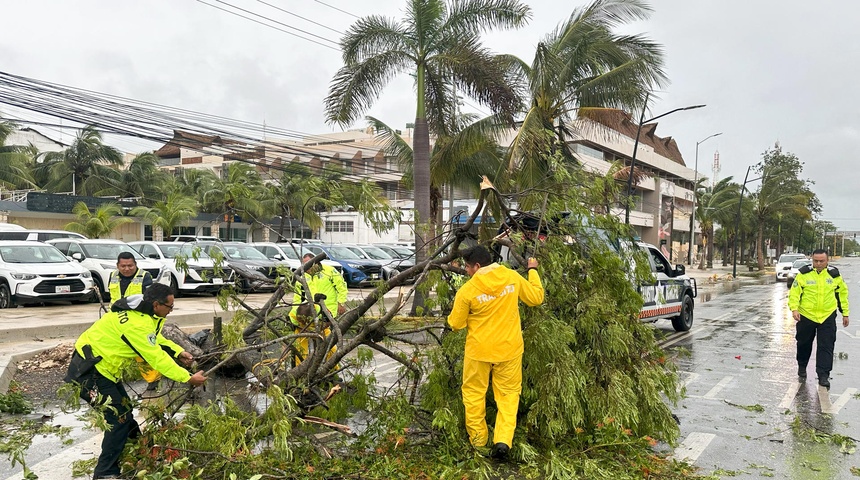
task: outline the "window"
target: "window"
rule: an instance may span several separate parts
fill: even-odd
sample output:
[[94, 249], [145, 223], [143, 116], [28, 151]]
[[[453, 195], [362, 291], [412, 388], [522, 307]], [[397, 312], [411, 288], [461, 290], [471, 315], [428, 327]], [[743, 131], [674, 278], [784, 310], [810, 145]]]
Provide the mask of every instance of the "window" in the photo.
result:
[[325, 220], [325, 232], [354, 232], [354, 221], [333, 221]]

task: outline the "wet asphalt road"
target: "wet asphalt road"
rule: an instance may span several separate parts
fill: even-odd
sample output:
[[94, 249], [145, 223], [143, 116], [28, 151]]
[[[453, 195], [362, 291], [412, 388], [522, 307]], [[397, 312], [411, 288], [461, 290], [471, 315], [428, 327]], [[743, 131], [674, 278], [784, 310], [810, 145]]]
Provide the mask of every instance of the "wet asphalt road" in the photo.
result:
[[[734, 292], [722, 285], [702, 285], [696, 303], [694, 328], [689, 332], [675, 333], [667, 320], [654, 325], [662, 344], [675, 355], [687, 396], [673, 409], [680, 420], [681, 444], [675, 451], [676, 458], [686, 458], [701, 468], [701, 472], [727, 478], [839, 479], [857, 478], [850, 469], [860, 465], [860, 453], [843, 453], [833, 439], [837, 434], [860, 439], [860, 380], [853, 363], [860, 359], [860, 313], [856, 313], [853, 325], [843, 329], [839, 323], [830, 392], [818, 388], [814, 372], [814, 350], [807, 380], [801, 383], [796, 375], [794, 322], [787, 307], [788, 285], [770, 280], [761, 284], [745, 284]], [[63, 447], [53, 438], [40, 439], [27, 456], [43, 479], [68, 478], [71, 460], [91, 457], [98, 452], [98, 435], [75, 428], [73, 447]], [[849, 286], [851, 304], [860, 312], [860, 258], [835, 261]], [[398, 377], [399, 364], [385, 357], [375, 354], [370, 369], [375, 371], [382, 385], [389, 384]], [[19, 470], [0, 465], [0, 478], [21, 478]]]
[[[860, 439], [860, 377], [856, 364], [860, 357], [860, 314], [847, 329], [842, 327], [841, 317], [836, 318], [838, 327], [830, 392], [818, 386], [814, 369], [815, 349], [809, 366], [807, 379], [801, 382], [796, 374], [795, 324], [787, 305], [788, 284], [769, 283], [744, 286], [733, 293], [718, 285], [702, 288], [696, 305], [694, 327], [684, 334], [675, 333], [667, 320], [654, 325], [663, 336], [662, 344], [675, 354], [686, 396], [674, 410], [680, 419], [682, 445], [674, 451], [676, 457], [690, 460], [702, 469], [702, 473], [714, 473], [720, 477], [805, 479], [856, 479], [851, 467], [860, 466], [860, 454], [841, 444], [839, 435]], [[849, 303], [860, 311], [860, 257], [832, 262], [841, 272], [849, 288]]]

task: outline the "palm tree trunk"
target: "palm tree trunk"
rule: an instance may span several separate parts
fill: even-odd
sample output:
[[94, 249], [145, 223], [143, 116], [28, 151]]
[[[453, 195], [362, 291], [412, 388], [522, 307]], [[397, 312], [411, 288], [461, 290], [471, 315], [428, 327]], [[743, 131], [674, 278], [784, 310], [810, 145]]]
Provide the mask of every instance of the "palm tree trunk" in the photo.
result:
[[[417, 263], [423, 262], [427, 257], [427, 241], [430, 237], [430, 228], [432, 220], [430, 204], [430, 170], [429, 166], [430, 148], [428, 124], [426, 118], [416, 117], [413, 156], [413, 168], [415, 215], [414, 223], [416, 258]], [[411, 314], [416, 317], [424, 308], [425, 299], [420, 289], [416, 289]], [[419, 88], [419, 102], [423, 105], [423, 89]], [[419, 78], [423, 79], [423, 75], [419, 74]]]
[[760, 271], [764, 269], [764, 262], [763, 239], [763, 235], [764, 226], [762, 221], [759, 227], [758, 231], [757, 242], [757, 246], [758, 266]]
[[703, 249], [700, 253], [701, 257], [698, 268], [700, 271], [705, 269], [707, 253], [709, 249], [711, 244], [710, 237], [708, 236], [708, 232], [706, 228], [703, 228], [701, 232], [702, 241]]
[[708, 229], [708, 239], [711, 240], [708, 246], [707, 251], [707, 268], [713, 268], [713, 263], [715, 244], [714, 240], [715, 238], [713, 224], [711, 224]]

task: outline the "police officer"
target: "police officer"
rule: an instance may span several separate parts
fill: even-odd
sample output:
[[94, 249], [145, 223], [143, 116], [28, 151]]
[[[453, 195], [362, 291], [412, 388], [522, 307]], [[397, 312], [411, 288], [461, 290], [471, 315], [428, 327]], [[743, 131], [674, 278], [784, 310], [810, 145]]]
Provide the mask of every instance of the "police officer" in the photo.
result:
[[537, 306], [543, 302], [545, 293], [537, 271], [538, 261], [532, 257], [528, 261], [528, 281], [517, 272], [492, 261], [491, 253], [484, 246], [477, 246], [463, 252], [466, 273], [471, 277], [457, 292], [448, 322], [454, 330], [467, 328], [463, 369], [462, 394], [465, 411], [466, 430], [474, 447], [485, 447], [488, 441], [488, 429], [486, 419], [486, 393], [492, 373], [494, 396], [498, 408], [491, 457], [502, 459], [507, 457], [514, 434], [522, 381], [522, 359], [524, 348], [518, 305], [519, 299], [529, 306]]
[[144, 270], [138, 268], [134, 254], [130, 252], [122, 252], [118, 255], [117, 262], [117, 270], [111, 272], [109, 279], [109, 285], [110, 301], [115, 302], [120, 299], [131, 295], [142, 294], [149, 286], [153, 284], [153, 280], [150, 274]]
[[175, 359], [187, 366], [191, 365], [193, 356], [160, 334], [166, 316], [173, 310], [174, 298], [169, 286], [154, 284], [142, 295], [137, 295], [115, 302], [110, 311], [99, 319], [78, 338], [65, 380], [80, 385], [80, 397], [93, 406], [102, 406], [104, 416], [110, 428], [105, 432], [93, 479], [119, 477], [120, 471], [119, 459], [126, 441], [139, 435], [139, 427], [133, 416], [132, 403], [122, 384], [121, 375], [128, 365], [134, 365], [135, 359], [139, 356], [160, 373], [177, 382], [198, 386], [207, 381], [202, 370], [193, 375], [176, 363]]
[[832, 368], [834, 348], [837, 330], [836, 323], [837, 310], [841, 311], [843, 327], [849, 326], [849, 308], [847, 287], [837, 268], [828, 266], [828, 256], [825, 250], [814, 250], [812, 257], [812, 264], [801, 268], [791, 287], [789, 297], [789, 306], [796, 324], [798, 375], [801, 379], [805, 379], [807, 366], [812, 350], [812, 343], [817, 334], [816, 369], [819, 385], [830, 389], [829, 375]]
[[[304, 276], [313, 299], [315, 302], [323, 296], [326, 307], [333, 315], [339, 315], [346, 312], [346, 304], [348, 289], [343, 277], [334, 267], [316, 262], [305, 272]], [[304, 289], [300, 282], [296, 282], [292, 304], [297, 306], [291, 310], [289, 315], [296, 328], [297, 333], [301, 332], [306, 326], [309, 320], [316, 313], [307, 306]], [[308, 353], [308, 338], [298, 338], [294, 345], [304, 359]], [[305, 254], [302, 259], [304, 264], [315, 258], [313, 254]], [[325, 336], [330, 334], [330, 329], [326, 328], [324, 332]], [[320, 307], [314, 306], [317, 312]]]

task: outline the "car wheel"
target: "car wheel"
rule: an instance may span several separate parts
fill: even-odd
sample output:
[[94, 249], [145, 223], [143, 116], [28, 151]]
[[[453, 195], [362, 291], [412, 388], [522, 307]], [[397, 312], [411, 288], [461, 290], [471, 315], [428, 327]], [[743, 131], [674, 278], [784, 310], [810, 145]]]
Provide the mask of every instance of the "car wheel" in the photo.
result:
[[171, 291], [172, 291], [175, 298], [177, 298], [181, 296], [181, 292], [178, 286], [178, 282], [176, 278], [176, 277], [171, 274], [170, 281], [170, 285]]
[[[99, 276], [97, 273], [94, 273], [93, 276], [94, 283], [101, 295], [102, 302], [110, 302], [110, 292], [105, 289]], [[93, 301], [97, 303], [99, 302], [98, 294], [93, 294]]]
[[14, 303], [12, 299], [11, 292], [9, 286], [5, 283], [0, 283], [0, 309], [10, 308], [14, 307]]
[[682, 305], [680, 315], [671, 318], [672, 324], [675, 330], [679, 332], [688, 331], [691, 329], [693, 322], [693, 313], [694, 305], [692, 297], [689, 295], [685, 295]]

